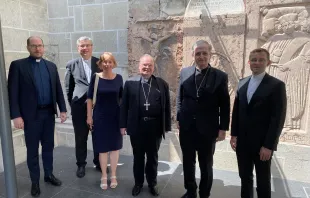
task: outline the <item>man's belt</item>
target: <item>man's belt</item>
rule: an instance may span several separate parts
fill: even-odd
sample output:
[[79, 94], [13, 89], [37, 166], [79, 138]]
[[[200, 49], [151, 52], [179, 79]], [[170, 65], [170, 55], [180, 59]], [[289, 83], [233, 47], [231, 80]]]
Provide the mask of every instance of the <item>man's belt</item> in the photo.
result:
[[48, 109], [53, 108], [53, 105], [51, 104], [47, 104], [49, 105], [38, 105], [37, 108], [40, 109]]
[[141, 117], [142, 120], [145, 121], [155, 120], [159, 118], [155, 117]]

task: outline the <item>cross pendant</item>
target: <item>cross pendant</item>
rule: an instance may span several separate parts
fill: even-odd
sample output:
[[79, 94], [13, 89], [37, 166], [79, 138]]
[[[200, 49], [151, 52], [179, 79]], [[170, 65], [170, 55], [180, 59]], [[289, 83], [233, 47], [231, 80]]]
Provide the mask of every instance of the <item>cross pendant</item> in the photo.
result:
[[143, 105], [145, 106], [147, 111], [148, 111], [148, 108], [150, 105], [147, 100], [146, 103]]
[[199, 97], [199, 95], [197, 91], [196, 95], [198, 99]]

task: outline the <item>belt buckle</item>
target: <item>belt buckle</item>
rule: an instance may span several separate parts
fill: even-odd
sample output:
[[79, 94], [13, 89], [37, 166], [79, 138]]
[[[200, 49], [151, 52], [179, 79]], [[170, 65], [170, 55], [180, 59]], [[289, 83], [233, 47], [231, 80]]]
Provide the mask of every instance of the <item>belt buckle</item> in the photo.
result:
[[143, 120], [146, 121], [148, 120], [148, 117], [143, 117]]

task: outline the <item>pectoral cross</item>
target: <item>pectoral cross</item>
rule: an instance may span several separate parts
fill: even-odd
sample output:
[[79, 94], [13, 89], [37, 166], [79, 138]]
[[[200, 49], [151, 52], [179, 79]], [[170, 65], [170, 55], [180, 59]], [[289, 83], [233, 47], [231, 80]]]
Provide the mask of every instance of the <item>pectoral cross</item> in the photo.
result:
[[145, 106], [147, 111], [148, 111], [148, 108], [150, 105], [147, 100], [146, 103], [143, 105]]

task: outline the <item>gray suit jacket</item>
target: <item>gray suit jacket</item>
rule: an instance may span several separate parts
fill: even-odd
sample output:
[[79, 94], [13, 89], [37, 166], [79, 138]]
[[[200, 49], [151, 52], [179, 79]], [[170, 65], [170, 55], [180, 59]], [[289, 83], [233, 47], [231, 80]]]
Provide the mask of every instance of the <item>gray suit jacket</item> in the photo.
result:
[[[81, 56], [80, 58], [75, 59], [68, 62], [66, 67], [65, 82], [65, 86], [67, 97], [69, 103], [70, 105], [72, 101], [74, 101], [78, 100], [84, 96], [86, 101], [86, 96], [88, 89], [89, 85], [85, 72]], [[96, 63], [99, 59], [95, 57], [92, 57], [91, 62], [92, 76], [95, 72], [99, 72], [99, 69]]]

